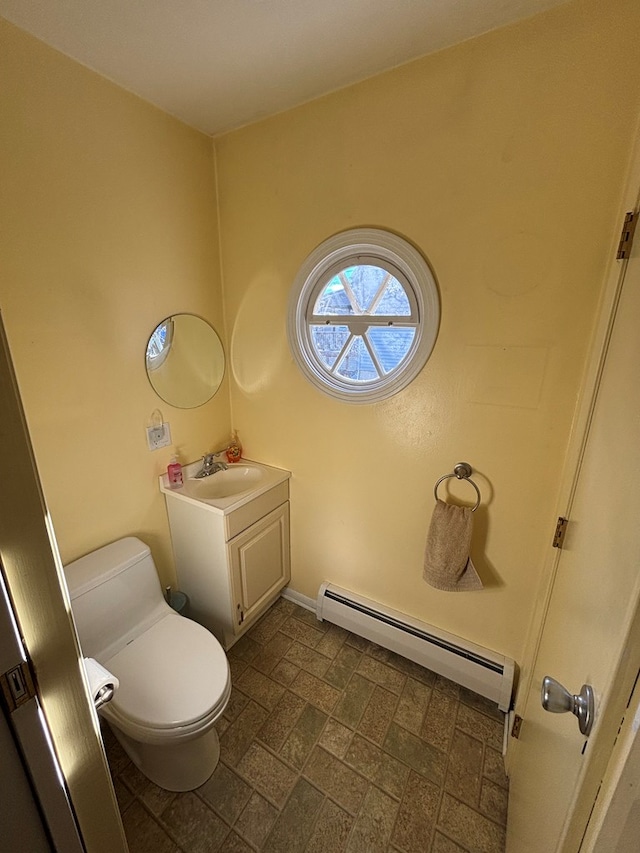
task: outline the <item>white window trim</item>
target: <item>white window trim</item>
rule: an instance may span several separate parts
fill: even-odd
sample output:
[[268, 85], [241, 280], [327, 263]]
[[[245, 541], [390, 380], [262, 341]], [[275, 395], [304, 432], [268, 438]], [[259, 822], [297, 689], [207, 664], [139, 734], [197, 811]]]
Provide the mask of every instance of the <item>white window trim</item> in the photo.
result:
[[[371, 403], [385, 399], [401, 391], [415, 378], [425, 365], [434, 347], [440, 320], [440, 301], [435, 279], [425, 259], [411, 244], [397, 235], [381, 229], [353, 229], [333, 236], [322, 243], [306, 258], [294, 281], [290, 298], [287, 328], [290, 347], [298, 365], [308, 380], [321, 391], [337, 399], [353, 403]], [[409, 352], [398, 369], [374, 381], [357, 385], [330, 374], [317, 358], [310, 339], [309, 324], [317, 296], [330, 278], [339, 270], [347, 266], [373, 262], [386, 269], [390, 266], [399, 273], [398, 277], [406, 288], [412, 310], [412, 317], [394, 318], [405, 320], [416, 328], [416, 334]]]

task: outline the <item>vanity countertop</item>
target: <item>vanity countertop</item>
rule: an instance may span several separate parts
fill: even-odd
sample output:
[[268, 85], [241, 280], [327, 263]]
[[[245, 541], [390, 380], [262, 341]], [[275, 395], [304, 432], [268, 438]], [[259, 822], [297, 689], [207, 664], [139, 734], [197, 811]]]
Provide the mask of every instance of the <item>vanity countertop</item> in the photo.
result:
[[219, 515], [227, 515], [289, 479], [291, 475], [290, 471], [250, 460], [242, 459], [237, 463], [229, 464], [227, 469], [201, 479], [194, 477], [202, 466], [201, 460], [183, 466], [183, 486], [176, 488], [170, 488], [167, 473], [162, 474], [159, 478], [160, 491], [171, 497], [200, 507], [204, 506]]

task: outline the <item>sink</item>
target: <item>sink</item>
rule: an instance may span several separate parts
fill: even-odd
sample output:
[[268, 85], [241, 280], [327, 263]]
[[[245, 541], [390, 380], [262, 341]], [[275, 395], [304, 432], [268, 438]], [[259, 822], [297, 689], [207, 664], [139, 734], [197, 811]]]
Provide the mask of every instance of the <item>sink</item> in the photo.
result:
[[202, 468], [202, 460], [183, 466], [184, 485], [176, 489], [170, 489], [166, 473], [160, 476], [159, 483], [161, 492], [180, 501], [206, 508], [212, 512], [227, 515], [277, 486], [287, 481], [291, 476], [289, 471], [243, 458], [239, 463], [230, 464], [226, 470], [221, 470], [202, 479], [195, 476]]
[[185, 493], [195, 498], [206, 500], [216, 498], [224, 498], [240, 494], [259, 485], [264, 476], [263, 472], [258, 468], [236, 463], [234, 465], [203, 478], [187, 478], [184, 484]]

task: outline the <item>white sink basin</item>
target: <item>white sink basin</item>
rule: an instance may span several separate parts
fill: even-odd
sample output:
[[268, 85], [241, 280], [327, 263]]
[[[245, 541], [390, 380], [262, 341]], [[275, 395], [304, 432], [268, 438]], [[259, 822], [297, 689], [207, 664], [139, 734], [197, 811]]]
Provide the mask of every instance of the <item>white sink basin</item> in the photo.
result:
[[192, 497], [202, 499], [223, 498], [240, 494], [258, 485], [264, 477], [264, 473], [258, 468], [245, 465], [241, 463], [235, 463], [234, 465], [203, 478], [187, 478], [184, 484], [184, 492]]
[[229, 464], [228, 468], [204, 478], [194, 476], [203, 468], [201, 460], [182, 467], [184, 483], [182, 487], [175, 489], [169, 487], [167, 475], [163, 474], [159, 479], [160, 490], [167, 495], [189, 503], [204, 506], [216, 513], [226, 515], [283, 482], [290, 479], [290, 471], [244, 459], [237, 463]]

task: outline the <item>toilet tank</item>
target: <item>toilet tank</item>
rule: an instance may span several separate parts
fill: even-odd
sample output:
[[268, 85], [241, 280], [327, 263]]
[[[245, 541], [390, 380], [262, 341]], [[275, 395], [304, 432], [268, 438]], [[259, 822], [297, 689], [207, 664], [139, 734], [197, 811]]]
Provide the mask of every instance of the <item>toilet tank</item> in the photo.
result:
[[164, 599], [161, 586], [149, 548], [137, 538], [128, 537], [103, 547], [67, 565], [64, 570], [70, 595], [73, 614], [83, 655], [104, 662], [170, 610]]

